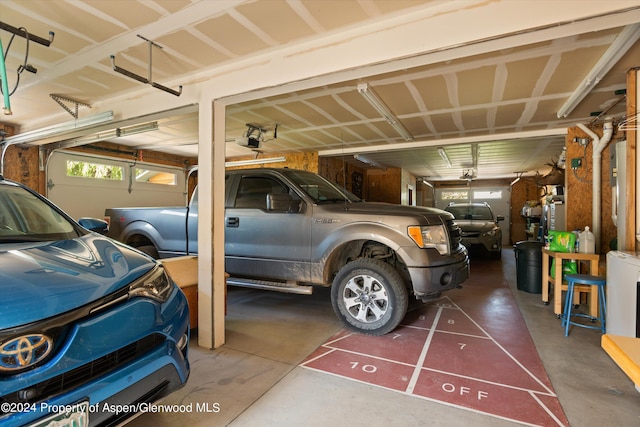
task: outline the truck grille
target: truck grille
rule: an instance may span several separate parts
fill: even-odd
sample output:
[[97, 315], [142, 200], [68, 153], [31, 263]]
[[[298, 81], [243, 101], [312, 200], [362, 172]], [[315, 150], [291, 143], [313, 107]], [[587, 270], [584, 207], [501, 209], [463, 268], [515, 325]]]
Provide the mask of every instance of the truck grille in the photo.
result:
[[462, 240], [462, 233], [460, 227], [452, 220], [446, 220], [446, 224], [450, 238], [450, 249], [452, 253], [458, 250], [460, 244]]
[[[153, 334], [79, 367], [37, 384], [28, 387], [28, 389], [15, 392], [0, 396], [0, 402], [27, 403], [34, 403], [43, 401], [64, 392], [67, 392], [114, 370], [153, 350], [164, 343], [165, 339], [161, 334]], [[0, 420], [7, 412], [0, 410]], [[29, 396], [24, 399], [24, 395]]]

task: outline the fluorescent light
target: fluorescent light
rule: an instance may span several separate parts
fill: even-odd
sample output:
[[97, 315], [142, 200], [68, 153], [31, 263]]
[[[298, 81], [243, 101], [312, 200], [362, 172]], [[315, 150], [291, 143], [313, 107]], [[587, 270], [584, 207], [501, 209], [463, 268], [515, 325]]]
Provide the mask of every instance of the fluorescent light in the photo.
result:
[[233, 161], [225, 162], [225, 167], [243, 166], [252, 165], [256, 165], [283, 162], [287, 160], [283, 155], [282, 157], [278, 157], [259, 159], [242, 160], [238, 161]]
[[68, 132], [76, 131], [80, 129], [113, 120], [114, 115], [113, 111], [107, 111], [96, 115], [74, 120], [32, 131], [22, 133], [6, 138], [5, 143], [9, 145], [30, 143], [50, 137], [63, 135]]
[[75, 138], [64, 139], [53, 144], [52, 147], [56, 149], [67, 148], [90, 144], [107, 140], [119, 137], [123, 137], [150, 131], [157, 130], [159, 127], [156, 121], [139, 125], [135, 125], [113, 129]]
[[357, 90], [386, 121], [407, 141], [411, 141], [415, 138], [411, 134], [378, 96], [368, 84], [369, 83], [362, 83], [357, 85]]
[[440, 147], [437, 149], [438, 153], [442, 159], [444, 161], [447, 168], [451, 168], [452, 166], [450, 159], [449, 159], [447, 154], [443, 148], [441, 147]]
[[356, 160], [357, 160], [367, 165], [382, 169], [387, 169], [386, 167], [362, 155], [357, 154], [353, 156]]
[[557, 111], [557, 118], [566, 118], [575, 108], [591, 91], [620, 59], [635, 43], [640, 37], [640, 24], [627, 25], [614, 40], [606, 51], [578, 87], [571, 95], [562, 107]]
[[120, 137], [127, 136], [152, 131], [158, 129], [158, 123], [156, 121], [143, 124], [119, 128], [116, 129], [116, 136]]

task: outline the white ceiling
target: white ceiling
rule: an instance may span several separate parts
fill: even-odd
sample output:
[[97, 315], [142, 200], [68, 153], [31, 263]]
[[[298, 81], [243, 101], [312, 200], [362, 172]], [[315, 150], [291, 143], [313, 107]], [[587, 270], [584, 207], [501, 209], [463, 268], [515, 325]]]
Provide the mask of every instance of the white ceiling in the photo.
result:
[[[306, 59], [285, 72], [256, 72], [246, 86], [254, 89], [228, 105], [226, 119], [226, 157], [250, 156], [269, 157], [270, 153], [317, 151], [322, 156], [356, 156], [380, 167], [402, 167], [415, 176], [432, 180], [455, 179], [471, 168], [479, 178], [515, 177], [518, 173], [546, 173], [549, 163], [557, 160], [564, 145], [566, 128], [577, 123], [597, 123], [605, 116], [622, 117], [625, 105], [626, 70], [640, 66], [640, 0], [584, 1], [532, 1], [290, 0], [225, 1], [221, 0], [73, 0], [1, 0], [0, 22], [45, 39], [56, 32], [49, 48], [30, 41], [27, 60], [38, 73], [21, 72], [18, 86], [10, 98], [12, 114], [0, 118], [26, 132], [74, 118], [49, 96], [54, 93], [80, 102], [78, 117], [87, 117], [113, 103], [159, 98], [158, 111], [176, 108], [217, 83], [220, 76], [244, 78], [248, 74], [228, 71], [249, 66], [264, 71], [297, 57]], [[198, 156], [198, 112], [189, 107], [176, 114], [140, 114], [147, 121], [157, 121], [159, 130], [107, 140], [137, 149], [151, 149], [179, 155]], [[11, 32], [1, 28], [0, 38], [7, 55], [7, 81], [10, 92], [18, 81], [16, 71], [24, 61], [27, 45], [24, 36], [11, 40]], [[585, 81], [608, 50], [621, 54], [611, 59], [586, 96], [567, 117], [558, 118], [558, 110]], [[358, 84], [368, 83], [414, 138], [408, 142], [358, 93]], [[266, 129], [259, 154], [235, 143], [247, 130], [247, 122]], [[184, 91], [178, 96], [151, 87], [115, 71], [113, 64], [175, 91]], [[358, 38], [369, 41], [368, 47], [344, 56], [341, 49]], [[632, 34], [628, 46], [616, 46], [622, 31]], [[116, 114], [120, 126], [136, 122], [131, 117]], [[453, 165], [449, 169], [437, 151], [442, 147]], [[101, 134], [109, 136], [110, 126], [104, 125]], [[599, 118], [590, 116], [594, 112], [606, 112]], [[43, 139], [32, 144], [51, 143]]]

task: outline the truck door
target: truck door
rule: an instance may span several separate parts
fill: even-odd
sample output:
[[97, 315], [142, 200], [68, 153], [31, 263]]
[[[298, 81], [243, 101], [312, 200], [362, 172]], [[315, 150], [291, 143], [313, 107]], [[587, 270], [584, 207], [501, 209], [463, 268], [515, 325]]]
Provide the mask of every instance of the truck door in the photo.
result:
[[[304, 203], [296, 192], [274, 175], [250, 173], [240, 177], [235, 198], [226, 208], [225, 221], [225, 264], [226, 272], [233, 276], [247, 277], [268, 280], [290, 280], [302, 282], [310, 281], [310, 258], [311, 234], [308, 215]], [[287, 211], [271, 211], [267, 209], [267, 196], [269, 194], [289, 194], [292, 199], [292, 208]]]

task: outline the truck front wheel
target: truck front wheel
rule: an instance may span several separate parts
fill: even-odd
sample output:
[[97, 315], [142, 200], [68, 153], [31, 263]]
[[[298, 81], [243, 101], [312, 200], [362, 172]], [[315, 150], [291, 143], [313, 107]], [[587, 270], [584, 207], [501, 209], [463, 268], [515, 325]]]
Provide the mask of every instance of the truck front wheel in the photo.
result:
[[372, 335], [382, 335], [394, 330], [406, 315], [408, 304], [408, 291], [400, 275], [391, 265], [379, 260], [368, 258], [360, 258], [345, 265], [338, 273], [333, 282], [331, 294], [333, 308], [337, 315], [348, 327], [362, 333]]
[[152, 245], [143, 245], [145, 246], [141, 246], [137, 247], [137, 249], [155, 259], [159, 259], [159, 255], [157, 249]]

